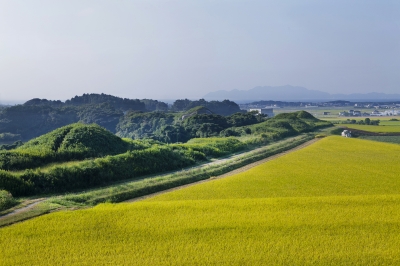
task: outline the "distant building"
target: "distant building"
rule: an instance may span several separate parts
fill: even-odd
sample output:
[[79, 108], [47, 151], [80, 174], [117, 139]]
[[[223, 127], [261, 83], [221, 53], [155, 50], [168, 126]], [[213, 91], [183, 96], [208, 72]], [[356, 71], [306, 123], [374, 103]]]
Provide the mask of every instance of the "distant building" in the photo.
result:
[[255, 111], [259, 113], [259, 114], [263, 114], [269, 116], [267, 117], [272, 117], [274, 116], [273, 109], [274, 108], [261, 108], [259, 109], [249, 109], [249, 112]]
[[370, 115], [373, 116], [383, 116], [384, 114], [380, 112], [376, 109], [372, 112], [371, 113]]
[[339, 116], [362, 116], [362, 115], [361, 111], [355, 110], [349, 110], [349, 112], [343, 111], [345, 112], [341, 112], [340, 111]]
[[341, 135], [344, 137], [351, 137], [351, 131], [347, 130], [344, 130]]
[[323, 112], [323, 115], [330, 115], [330, 112]]

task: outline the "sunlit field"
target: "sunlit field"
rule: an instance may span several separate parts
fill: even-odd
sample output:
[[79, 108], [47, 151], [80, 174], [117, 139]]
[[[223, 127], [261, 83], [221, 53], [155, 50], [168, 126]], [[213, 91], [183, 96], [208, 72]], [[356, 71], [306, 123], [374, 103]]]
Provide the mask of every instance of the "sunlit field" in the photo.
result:
[[388, 122], [386, 122], [384, 126], [384, 124], [378, 126], [368, 125], [349, 124], [345, 124], [342, 126], [346, 126], [346, 127], [360, 130], [373, 132], [380, 133], [390, 133], [399, 132], [400, 134], [400, 125], [398, 124], [392, 125], [388, 125]]
[[120, 204], [104, 204], [88, 210], [55, 213], [0, 229], [0, 265], [315, 265], [400, 265], [400, 163], [400, 145], [337, 137], [327, 137], [306, 148], [286, 155], [239, 174], [163, 194], [141, 202]]
[[[399, 125], [400, 121], [391, 121], [389, 120], [396, 119], [400, 120], [400, 116], [370, 116], [367, 118], [370, 118], [372, 120], [380, 120], [381, 124], [380, 122], [381, 125], [387, 122], [391, 124], [395, 124]], [[345, 121], [348, 119], [352, 120], [353, 119], [358, 120], [356, 121], [362, 120], [366, 120], [364, 119], [368, 117], [342, 117], [338, 116], [332, 117], [326, 116], [322, 116], [317, 118], [328, 121], [333, 122], [338, 122]]]

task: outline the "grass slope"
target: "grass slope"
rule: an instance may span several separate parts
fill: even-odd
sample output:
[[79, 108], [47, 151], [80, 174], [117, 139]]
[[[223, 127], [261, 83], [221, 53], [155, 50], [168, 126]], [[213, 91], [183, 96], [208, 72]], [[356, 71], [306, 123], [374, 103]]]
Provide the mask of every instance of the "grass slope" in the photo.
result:
[[62, 127], [36, 138], [13, 150], [7, 151], [0, 151], [0, 169], [9, 170], [20, 170], [38, 167], [54, 162], [76, 160], [82, 160], [86, 158], [99, 157], [107, 155], [113, 155], [123, 153], [130, 149], [142, 148], [140, 143], [132, 141], [126, 141], [116, 136], [107, 130], [95, 124], [89, 125], [78, 123]]
[[57, 264], [82, 265], [321, 265], [400, 265], [400, 211], [400, 180], [398, 176], [400, 169], [400, 146], [363, 140], [334, 137], [328, 137], [308, 147], [229, 178], [217, 180], [158, 196], [148, 200], [131, 204], [104, 204], [89, 210], [55, 213], [5, 228], [0, 229], [0, 265], [53, 265]]
[[30, 141], [16, 149], [19, 151], [33, 152], [42, 150], [60, 153], [67, 152], [73, 152], [85, 150], [88, 155], [86, 156], [96, 156], [96, 157], [104, 155], [123, 153], [129, 148], [128, 143], [123, 141], [123, 140], [107, 130], [95, 124], [89, 125], [78, 123], [59, 128], [49, 133], [45, 134]]

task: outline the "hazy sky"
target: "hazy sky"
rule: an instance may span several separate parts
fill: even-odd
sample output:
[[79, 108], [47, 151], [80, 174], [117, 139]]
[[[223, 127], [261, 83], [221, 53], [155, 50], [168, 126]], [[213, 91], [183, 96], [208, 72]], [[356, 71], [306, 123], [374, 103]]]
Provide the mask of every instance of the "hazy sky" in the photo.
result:
[[59, 1], [49, 0], [0, 0], [0, 101], [37, 98], [58, 99], [64, 100], [85, 93], [105, 93], [123, 97], [164, 99], [185, 98], [199, 98], [211, 91], [239, 89], [245, 90], [258, 86], [276, 86], [289, 84], [332, 93], [354, 93], [371, 92], [400, 93], [400, 1], [364, 0], [267, 1], [203, 0], [160, 1], [78, 0]]

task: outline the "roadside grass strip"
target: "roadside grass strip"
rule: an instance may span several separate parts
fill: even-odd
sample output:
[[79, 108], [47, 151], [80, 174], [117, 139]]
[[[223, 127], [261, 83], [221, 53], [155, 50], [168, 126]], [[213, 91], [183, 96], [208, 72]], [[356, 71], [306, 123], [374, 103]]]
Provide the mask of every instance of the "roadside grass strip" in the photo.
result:
[[337, 137], [327, 137], [310, 146], [227, 178], [219, 179], [167, 193], [140, 202], [115, 204], [102, 204], [86, 210], [57, 212], [0, 229], [0, 265], [400, 265], [400, 145]]

